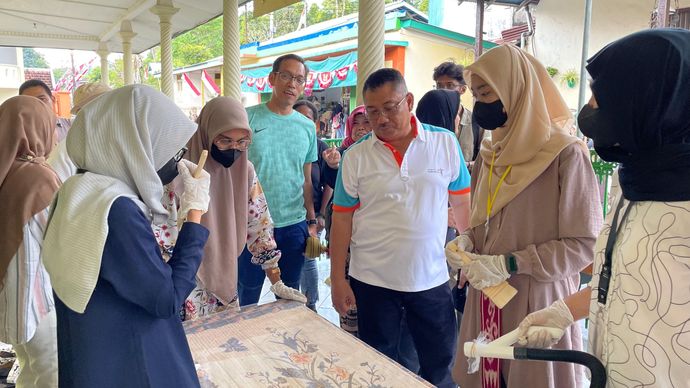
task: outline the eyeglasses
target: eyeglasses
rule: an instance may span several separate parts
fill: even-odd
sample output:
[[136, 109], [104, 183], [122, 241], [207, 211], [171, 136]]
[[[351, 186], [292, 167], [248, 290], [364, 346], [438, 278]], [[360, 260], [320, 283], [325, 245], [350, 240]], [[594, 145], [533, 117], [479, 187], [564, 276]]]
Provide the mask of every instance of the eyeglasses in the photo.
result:
[[442, 82], [438, 82], [435, 84], [435, 88], [438, 89], [454, 90], [458, 89], [463, 86], [462, 84], [455, 82], [448, 82], [444, 83]]
[[304, 76], [298, 75], [299, 76], [294, 76], [290, 73], [284, 72], [278, 72], [280, 71], [274, 73], [278, 75], [278, 76], [280, 80], [286, 83], [288, 83], [293, 80], [294, 80], [296, 84], [301, 85], [305, 84], [306, 80]]
[[406, 100], [407, 96], [406, 94], [399, 102], [393, 105], [384, 106], [382, 111], [375, 109], [365, 108], [366, 117], [371, 121], [376, 121], [382, 115], [388, 118], [399, 110], [400, 105]]
[[238, 140], [236, 140], [221, 136], [217, 138], [214, 142], [218, 147], [222, 147], [223, 149], [234, 148], [241, 151], [246, 151], [251, 143], [250, 139], [245, 138]]
[[177, 152], [173, 158], [173, 160], [176, 164], [177, 163], [181, 160], [188, 149], [187, 147], [183, 147], [182, 149]]

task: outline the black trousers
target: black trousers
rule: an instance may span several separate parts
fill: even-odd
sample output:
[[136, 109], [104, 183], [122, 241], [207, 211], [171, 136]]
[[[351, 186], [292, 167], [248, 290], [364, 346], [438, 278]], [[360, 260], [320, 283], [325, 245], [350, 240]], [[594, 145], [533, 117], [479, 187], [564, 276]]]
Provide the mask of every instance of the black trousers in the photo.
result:
[[429, 290], [417, 292], [402, 292], [367, 284], [350, 277], [350, 284], [356, 299], [360, 339], [389, 357], [397, 361], [401, 330], [400, 324], [404, 310], [407, 323], [418, 355], [420, 368], [419, 375], [426, 380], [438, 387], [455, 387], [451, 375], [451, 367], [456, 345], [456, 321], [451, 291], [446, 282]]

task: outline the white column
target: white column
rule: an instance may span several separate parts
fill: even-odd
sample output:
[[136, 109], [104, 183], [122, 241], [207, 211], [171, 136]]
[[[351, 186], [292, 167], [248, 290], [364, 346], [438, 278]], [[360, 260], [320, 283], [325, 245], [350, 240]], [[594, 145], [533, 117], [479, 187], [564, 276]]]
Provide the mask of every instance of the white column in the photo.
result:
[[98, 48], [97, 53], [100, 57], [101, 79], [101, 83], [107, 86], [109, 83], [109, 76], [108, 59], [109, 51], [106, 42], [100, 42]]
[[240, 44], [239, 27], [238, 0], [223, 0], [223, 83], [222, 91], [224, 96], [228, 96], [241, 101], [240, 72]]
[[171, 20], [173, 15], [180, 10], [172, 6], [172, 0], [158, 0], [156, 5], [151, 8], [151, 12], [159, 16], [160, 22], [160, 37], [161, 59], [161, 91], [172, 99], [174, 99], [173, 64], [172, 61], [172, 27]]
[[363, 101], [362, 91], [364, 83], [369, 75], [380, 68], [384, 67], [385, 59], [385, 49], [384, 45], [385, 33], [385, 5], [383, 0], [368, 0], [359, 2], [358, 41], [358, 68], [356, 93], [358, 105]]
[[121, 23], [121, 29], [119, 33], [122, 40], [123, 58], [124, 85], [128, 85], [133, 83], [133, 69], [131, 41], [137, 35], [132, 31], [131, 21], [126, 20]]

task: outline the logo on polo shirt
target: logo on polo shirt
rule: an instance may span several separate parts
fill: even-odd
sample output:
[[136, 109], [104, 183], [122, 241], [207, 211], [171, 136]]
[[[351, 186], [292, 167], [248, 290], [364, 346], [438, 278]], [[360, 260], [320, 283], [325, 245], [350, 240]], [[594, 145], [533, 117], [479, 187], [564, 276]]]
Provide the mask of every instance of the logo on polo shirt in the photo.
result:
[[438, 169], [427, 169], [426, 172], [430, 174], [434, 174], [435, 173], [442, 175], [443, 175], [444, 168], [440, 168]]

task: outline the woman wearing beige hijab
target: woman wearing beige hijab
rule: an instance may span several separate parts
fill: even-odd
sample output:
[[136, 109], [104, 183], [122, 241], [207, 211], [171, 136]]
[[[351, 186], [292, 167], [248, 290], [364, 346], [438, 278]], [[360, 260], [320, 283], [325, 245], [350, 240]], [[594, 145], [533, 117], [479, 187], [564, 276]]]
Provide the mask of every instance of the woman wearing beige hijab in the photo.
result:
[[197, 274], [197, 286], [186, 301], [184, 314], [186, 319], [192, 319], [229, 308], [238, 308], [237, 279], [237, 259], [246, 245], [252, 256], [252, 262], [263, 267], [272, 284], [271, 289], [278, 297], [306, 302], [306, 297], [297, 290], [285, 286], [281, 280], [278, 265], [280, 254], [273, 236], [273, 225], [263, 192], [252, 164], [248, 160], [246, 151], [251, 142], [251, 131], [245, 109], [238, 101], [227, 97], [218, 97], [206, 103], [198, 118], [198, 129], [189, 142], [189, 151], [185, 157], [193, 161], [198, 160], [203, 150], [208, 150], [210, 154], [204, 168], [211, 176], [211, 200], [208, 212], [202, 222], [211, 232], [204, 250], [204, 258]]
[[0, 341], [12, 344], [21, 368], [17, 383], [17, 387], [56, 387], [58, 378], [55, 306], [50, 280], [41, 260], [43, 234], [48, 218], [48, 207], [59, 186], [59, 180], [56, 174], [45, 162], [45, 157], [52, 150], [54, 143], [55, 116], [51, 109], [37, 98], [29, 96], [18, 96], [5, 101], [0, 107], [0, 229], [3, 235], [0, 244]]
[[[481, 127], [491, 131], [491, 138], [484, 140], [472, 173], [472, 198], [470, 228], [449, 244], [454, 244], [472, 259], [469, 265], [464, 264], [458, 255], [447, 249], [448, 262], [454, 268], [461, 268], [471, 285], [460, 330], [459, 344], [474, 340], [482, 330], [492, 340], [516, 328], [524, 315], [543, 308], [578, 289], [580, 272], [592, 262], [594, 245], [602, 220], [602, 214], [596, 180], [585, 145], [567, 132], [573, 122], [571, 113], [543, 65], [530, 55], [513, 46], [504, 45], [489, 51], [465, 69], [476, 102], [473, 111], [474, 119]], [[482, 359], [480, 373], [468, 374], [466, 358], [460, 346], [453, 369], [454, 380], [463, 387], [580, 387], [583, 375], [579, 367], [563, 363], [544, 363]], [[501, 311], [478, 290], [498, 284], [505, 280], [518, 290], [517, 294]], [[582, 349], [582, 340], [579, 327], [573, 325], [554, 348], [569, 349]]]

